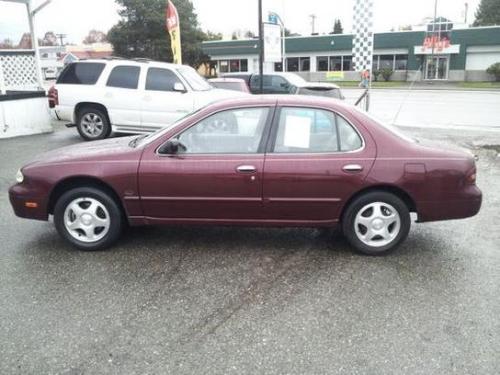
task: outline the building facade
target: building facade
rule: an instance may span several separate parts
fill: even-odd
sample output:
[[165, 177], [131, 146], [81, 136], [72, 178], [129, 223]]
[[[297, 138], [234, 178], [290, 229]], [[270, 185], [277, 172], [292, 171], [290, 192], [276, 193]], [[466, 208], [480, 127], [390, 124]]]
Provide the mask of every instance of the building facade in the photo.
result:
[[[409, 80], [489, 81], [494, 78], [486, 73], [488, 66], [500, 61], [500, 26], [442, 30], [438, 37], [429, 35], [428, 30], [375, 33], [374, 38], [374, 51], [373, 70], [380, 70], [386, 68], [393, 70], [391, 80]], [[354, 71], [352, 60], [352, 35], [325, 35], [301, 37], [287, 37], [285, 41], [285, 70], [297, 73], [311, 81], [346, 80], [359, 80], [359, 73]], [[259, 42], [256, 38], [247, 40], [213, 41], [203, 42], [203, 51], [210, 57], [217, 74], [229, 72], [258, 72], [258, 60]], [[282, 63], [272, 63], [266, 62], [263, 67], [265, 72], [283, 71]]]

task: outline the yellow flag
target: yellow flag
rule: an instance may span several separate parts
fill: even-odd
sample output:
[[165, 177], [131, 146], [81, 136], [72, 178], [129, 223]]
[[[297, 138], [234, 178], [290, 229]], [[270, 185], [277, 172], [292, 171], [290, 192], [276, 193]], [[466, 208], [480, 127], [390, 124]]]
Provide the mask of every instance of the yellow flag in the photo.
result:
[[177, 10], [172, 1], [168, 0], [167, 2], [166, 15], [166, 26], [171, 38], [171, 45], [173, 56], [173, 62], [176, 64], [182, 64], [181, 40], [180, 29], [180, 25], [179, 18]]

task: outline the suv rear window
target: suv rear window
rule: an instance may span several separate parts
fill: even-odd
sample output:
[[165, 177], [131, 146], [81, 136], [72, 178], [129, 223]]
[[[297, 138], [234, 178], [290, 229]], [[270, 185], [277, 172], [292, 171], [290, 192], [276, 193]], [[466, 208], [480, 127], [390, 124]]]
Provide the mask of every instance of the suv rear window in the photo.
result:
[[137, 89], [140, 72], [140, 67], [136, 66], [127, 66], [123, 65], [114, 67], [110, 74], [107, 82], [107, 86], [112, 87], [131, 89]]
[[96, 83], [100, 76], [105, 66], [104, 63], [81, 63], [72, 63], [67, 66], [61, 73], [57, 81], [57, 84], [75, 84], [92, 85]]

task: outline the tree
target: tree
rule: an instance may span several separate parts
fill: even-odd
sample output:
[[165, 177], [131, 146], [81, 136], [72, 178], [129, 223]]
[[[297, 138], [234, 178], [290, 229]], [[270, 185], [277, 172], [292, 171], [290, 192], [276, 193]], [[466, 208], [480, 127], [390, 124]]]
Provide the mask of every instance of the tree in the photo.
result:
[[285, 37], [294, 36], [300, 36], [300, 34], [298, 33], [293, 32], [287, 28], [285, 26]]
[[107, 42], [107, 36], [104, 32], [97, 30], [94, 29], [90, 30], [88, 35], [87, 35], [83, 41], [84, 44], [88, 44], [99, 43]]
[[39, 39], [39, 45], [42, 46], [54, 46], [58, 45], [58, 41], [57, 37], [53, 31], [49, 31], [47, 32], [46, 32], [43, 39]]
[[[131, 58], [141, 57], [164, 61], [172, 61], [172, 55], [170, 43], [170, 37], [166, 29], [165, 20], [166, 0], [116, 0], [121, 7], [119, 13], [121, 20], [111, 28], [108, 34], [108, 39], [113, 46], [115, 55]], [[201, 48], [201, 42], [208, 36], [199, 28], [197, 18], [190, 0], [173, 0], [178, 11], [180, 20], [182, 51], [183, 63], [196, 66], [206, 59]]]
[[496, 81], [500, 81], [500, 62], [498, 62], [491, 65], [491, 66], [487, 68], [486, 72], [489, 74], [494, 76]]
[[500, 0], [481, 0], [481, 1], [475, 15], [475, 21], [473, 26], [481, 26], [500, 25]]
[[2, 41], [0, 41], [0, 49], [12, 49], [13, 47], [13, 41], [11, 39], [7, 38], [6, 38]]
[[335, 19], [334, 23], [333, 34], [343, 34], [343, 28], [340, 19]]

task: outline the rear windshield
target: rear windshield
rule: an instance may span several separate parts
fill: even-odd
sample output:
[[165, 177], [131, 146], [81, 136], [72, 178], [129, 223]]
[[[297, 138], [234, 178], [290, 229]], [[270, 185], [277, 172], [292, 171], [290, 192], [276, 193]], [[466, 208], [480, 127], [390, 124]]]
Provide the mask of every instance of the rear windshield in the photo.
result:
[[342, 97], [339, 89], [323, 88], [300, 88], [298, 94], [303, 95], [320, 96], [334, 98], [340, 99]]
[[211, 84], [217, 88], [225, 89], [229, 90], [246, 92], [247, 90], [244, 82], [210, 82]]
[[67, 66], [61, 73], [57, 81], [57, 84], [75, 84], [92, 85], [96, 83], [104, 68], [106, 64], [102, 63], [83, 63], [72, 63]]

